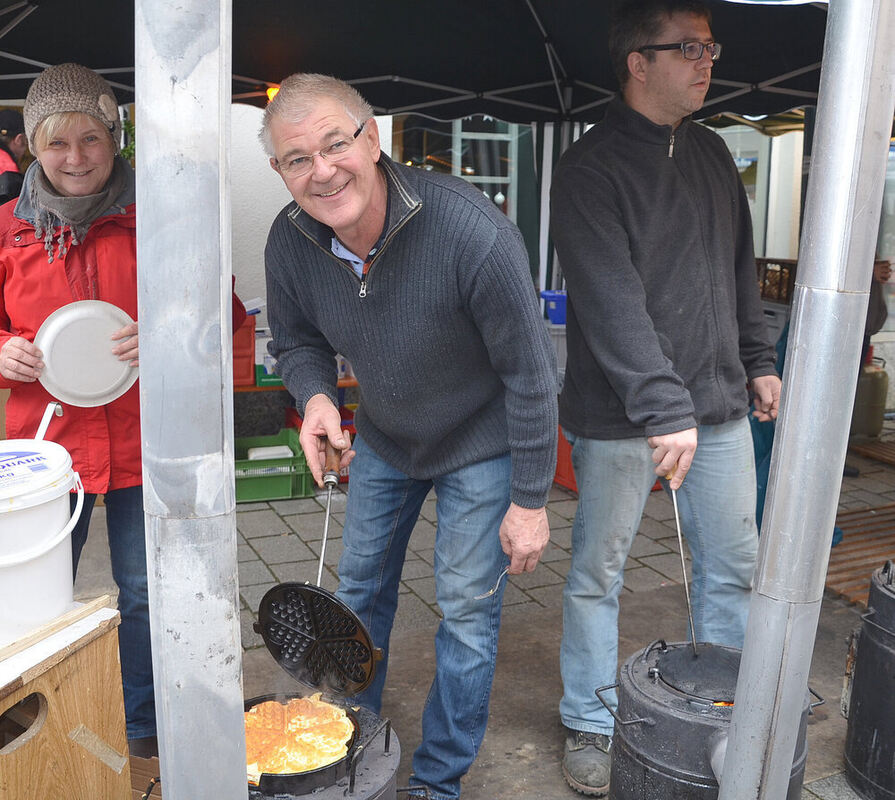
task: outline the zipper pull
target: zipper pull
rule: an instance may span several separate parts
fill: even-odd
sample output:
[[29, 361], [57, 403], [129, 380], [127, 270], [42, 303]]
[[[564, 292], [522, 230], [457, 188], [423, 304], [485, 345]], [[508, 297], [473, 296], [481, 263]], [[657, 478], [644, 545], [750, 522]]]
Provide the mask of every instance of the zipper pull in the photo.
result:
[[672, 132], [669, 142], [668, 155], [669, 158], [673, 157], [674, 144], [675, 136]]
[[375, 249], [370, 252], [362, 267], [359, 295], [360, 299], [366, 297], [367, 293], [367, 275], [371, 266], [374, 252], [375, 254]]

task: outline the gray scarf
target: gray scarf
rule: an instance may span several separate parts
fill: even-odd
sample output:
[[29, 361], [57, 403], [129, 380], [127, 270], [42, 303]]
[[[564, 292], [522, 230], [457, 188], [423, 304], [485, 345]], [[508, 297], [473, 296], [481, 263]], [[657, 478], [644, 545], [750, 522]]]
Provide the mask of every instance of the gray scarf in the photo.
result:
[[[128, 186], [128, 166], [121, 157], [116, 157], [111, 175], [100, 193], [85, 196], [69, 197], [60, 195], [52, 185], [39, 165], [34, 174], [29, 195], [34, 215], [35, 237], [43, 240], [50, 264], [54, 261], [54, 238], [56, 242], [56, 258], [62, 258], [70, 247], [82, 241], [92, 223], [110, 209]], [[66, 226], [69, 232], [70, 244], [66, 245]]]

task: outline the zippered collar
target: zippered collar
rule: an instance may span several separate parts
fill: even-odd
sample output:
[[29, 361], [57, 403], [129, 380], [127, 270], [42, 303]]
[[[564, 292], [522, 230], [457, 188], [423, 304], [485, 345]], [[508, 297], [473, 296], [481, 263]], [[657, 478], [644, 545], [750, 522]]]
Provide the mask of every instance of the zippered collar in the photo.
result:
[[[377, 257], [386, 247], [393, 234], [422, 208], [422, 198], [399, 171], [390, 158], [381, 152], [378, 166], [386, 177], [388, 197], [388, 217], [382, 239], [383, 244], [376, 253]], [[332, 228], [318, 221], [305, 212], [297, 203], [293, 203], [287, 215], [296, 228], [324, 250], [331, 252], [331, 240], [334, 234]]]
[[668, 156], [673, 155], [673, 148], [681, 145], [686, 139], [692, 120], [692, 116], [684, 117], [680, 124], [675, 129], [670, 125], [658, 125], [626, 104], [620, 96], [616, 96], [607, 107], [604, 121], [606, 125], [618, 130], [627, 137], [645, 143], [660, 145], [668, 149]]

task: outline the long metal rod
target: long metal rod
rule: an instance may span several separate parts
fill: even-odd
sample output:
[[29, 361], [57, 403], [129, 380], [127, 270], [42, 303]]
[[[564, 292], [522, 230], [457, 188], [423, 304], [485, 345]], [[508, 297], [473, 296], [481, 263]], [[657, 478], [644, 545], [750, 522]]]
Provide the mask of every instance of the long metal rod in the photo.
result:
[[339, 481], [340, 453], [333, 448], [326, 439], [325, 450], [325, 460], [323, 478], [323, 484], [327, 491], [327, 500], [323, 535], [317, 577], [317, 585], [321, 587], [321, 581], [331, 513], [332, 494]]
[[676, 489], [671, 490], [675, 518], [679, 552], [682, 569], [682, 578], [684, 587], [693, 653], [694, 657], [698, 657], [696, 635], [687, 575], [678, 505]]
[[327, 496], [325, 518], [323, 535], [321, 545], [317, 577], [316, 583], [318, 587], [321, 586], [322, 575], [330, 521], [333, 484], [329, 483], [327, 486]]
[[135, 0], [137, 168], [137, 238], [144, 493], [152, 648], [162, 783], [165, 800], [211, 800], [247, 798], [236, 544], [233, 437], [229, 155], [230, 148], [231, 0], [192, 0], [186, 3]]
[[846, 450], [878, 228], [895, 97], [895, 4], [889, 0], [830, 0], [822, 66], [816, 128], [781, 409], [776, 432], [758, 561], [726, 755], [720, 783], [719, 800], [778, 800], [787, 794], [801, 716], [805, 707], [808, 674], [819, 615]]

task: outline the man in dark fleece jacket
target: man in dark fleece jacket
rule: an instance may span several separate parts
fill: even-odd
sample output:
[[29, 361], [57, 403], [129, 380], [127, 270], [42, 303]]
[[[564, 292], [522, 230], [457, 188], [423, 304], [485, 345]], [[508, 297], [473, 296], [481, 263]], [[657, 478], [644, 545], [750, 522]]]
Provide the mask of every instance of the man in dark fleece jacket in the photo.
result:
[[[406, 547], [425, 497], [434, 486], [438, 521], [434, 555], [436, 594], [443, 617], [436, 636], [436, 674], [422, 717], [423, 739], [413, 758], [412, 797], [459, 798], [460, 780], [474, 760], [485, 731], [496, 653], [503, 585], [485, 599], [474, 599], [494, 587], [505, 568], [511, 573], [533, 570], [548, 539], [545, 505], [555, 466], [556, 431], [555, 360], [538, 305], [519, 230], [480, 192], [462, 180], [396, 164], [381, 152], [372, 108], [350, 86], [333, 78], [308, 74], [288, 77], [266, 110], [261, 137], [271, 161], [295, 200], [273, 222], [266, 250], [268, 305], [277, 369], [304, 416], [300, 442], [319, 485], [325, 439], [343, 453], [343, 464], [353, 457], [337, 593], [358, 615], [386, 656]], [[350, 452], [342, 434], [336, 400], [336, 351], [348, 358], [359, 381], [358, 435]], [[388, 660], [381, 660], [371, 684], [357, 699], [378, 713]]]
[[748, 420], [751, 390], [759, 420], [776, 417], [780, 386], [758, 296], [749, 207], [737, 171], [722, 139], [689, 119], [703, 102], [720, 45], [713, 42], [708, 9], [694, 0], [637, 0], [620, 8], [609, 30], [609, 48], [622, 89], [600, 122], [567, 151], [557, 168], [551, 188], [551, 228], [568, 290], [568, 356], [559, 419], [569, 440], [580, 498], [573, 530], [572, 564], [565, 587], [561, 667], [564, 689], [559, 711], [567, 731], [562, 771], [571, 787], [597, 797], [608, 791], [612, 717], [593, 690], [615, 682], [618, 641], [618, 596], [622, 589], [625, 561], [656, 475], [675, 491], [692, 558], [694, 623], [697, 640], [741, 647], [757, 550], [753, 451]]

